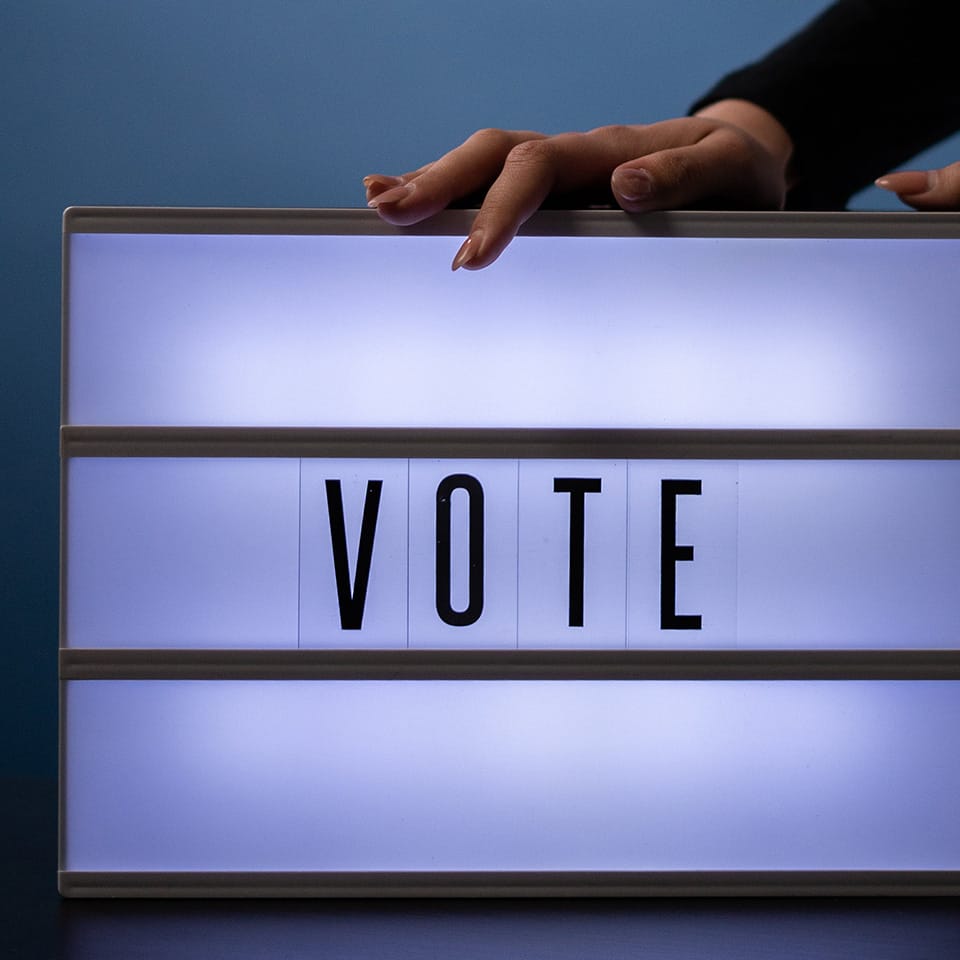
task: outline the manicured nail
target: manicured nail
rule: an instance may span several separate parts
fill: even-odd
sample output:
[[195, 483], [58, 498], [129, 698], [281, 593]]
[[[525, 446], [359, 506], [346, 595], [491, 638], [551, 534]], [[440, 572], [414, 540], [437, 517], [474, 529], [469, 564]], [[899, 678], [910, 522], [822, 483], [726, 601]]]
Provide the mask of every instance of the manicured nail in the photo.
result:
[[477, 231], [470, 234], [462, 244], [452, 262], [451, 269], [455, 271], [462, 267], [466, 266], [478, 255], [482, 241], [482, 237]]
[[629, 168], [618, 172], [613, 176], [612, 186], [616, 194], [626, 201], [638, 201], [646, 199], [653, 193], [654, 185], [651, 175], [645, 169]]
[[385, 186], [394, 186], [402, 183], [402, 179], [396, 176], [375, 174], [376, 175], [368, 175], [364, 177], [362, 182], [365, 187], [369, 187], [374, 184], [381, 184]]
[[376, 209], [382, 204], [394, 203], [399, 201], [410, 195], [415, 190], [415, 185], [413, 182], [398, 185], [389, 189], [368, 201], [368, 207]]
[[882, 176], [875, 181], [876, 186], [896, 193], [902, 196], [913, 196], [929, 192], [936, 187], [937, 179], [937, 171], [904, 171]]

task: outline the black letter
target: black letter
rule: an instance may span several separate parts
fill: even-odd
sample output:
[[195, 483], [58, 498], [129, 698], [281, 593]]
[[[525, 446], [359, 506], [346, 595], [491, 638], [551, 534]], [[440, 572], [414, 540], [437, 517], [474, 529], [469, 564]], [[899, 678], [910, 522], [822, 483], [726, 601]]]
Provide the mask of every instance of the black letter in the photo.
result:
[[339, 480], [327, 479], [325, 483], [341, 626], [345, 630], [357, 630], [361, 629], [370, 570], [374, 538], [383, 480], [368, 480], [366, 491], [357, 559], [357, 567], [354, 585], [350, 583], [345, 524], [341, 485]]
[[701, 485], [700, 480], [673, 480], [663, 479], [661, 486], [661, 629], [701, 629], [702, 619], [700, 615], [680, 615], [676, 613], [676, 563], [680, 561], [693, 561], [695, 548], [676, 544], [676, 526], [677, 496], [682, 495], [701, 495]]
[[[443, 621], [452, 626], [465, 626], [475, 623], [482, 614], [484, 595], [484, 498], [482, 486], [475, 477], [463, 473], [447, 476], [439, 485], [436, 494], [436, 607], [438, 614]], [[467, 492], [469, 500], [469, 603], [464, 611], [455, 611], [451, 604], [451, 495], [455, 489], [462, 489]]]
[[601, 493], [601, 478], [554, 478], [554, 493], [570, 493], [569, 598], [569, 626], [583, 627], [584, 587], [585, 496], [589, 492]]

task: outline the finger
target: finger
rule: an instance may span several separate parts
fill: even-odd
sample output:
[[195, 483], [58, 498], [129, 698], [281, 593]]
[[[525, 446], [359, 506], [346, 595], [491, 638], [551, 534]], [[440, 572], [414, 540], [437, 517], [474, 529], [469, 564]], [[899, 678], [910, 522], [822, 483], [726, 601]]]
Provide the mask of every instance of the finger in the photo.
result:
[[515, 146], [506, 157], [500, 174], [491, 186], [475, 220], [469, 236], [454, 260], [453, 268], [481, 269], [494, 262], [514, 237], [522, 224], [540, 207], [548, 195], [570, 193], [607, 183], [611, 168], [637, 154], [639, 147], [648, 148], [651, 141], [641, 127], [607, 127], [584, 133], [571, 133], [525, 141]]
[[502, 169], [490, 187], [466, 239], [454, 258], [452, 268], [481, 269], [495, 261], [513, 238], [519, 228], [541, 204], [553, 187], [556, 158], [549, 145], [551, 141], [545, 139], [518, 145], [505, 158]]
[[780, 209], [783, 205], [786, 184], [782, 166], [757, 140], [735, 126], [697, 118], [682, 118], [649, 125], [602, 127], [584, 134], [565, 134], [534, 142], [521, 143], [509, 153], [502, 173], [490, 189], [468, 240], [455, 257], [454, 265], [477, 269], [491, 264], [550, 192], [564, 193], [607, 184], [622, 207], [631, 212], [699, 205], [707, 201], [745, 208]]
[[688, 145], [668, 148], [628, 161], [615, 169], [611, 177], [611, 187], [618, 204], [629, 213], [665, 209], [680, 209], [706, 205], [727, 204], [742, 209], [780, 209], [784, 200], [784, 181], [774, 170], [762, 147], [737, 132], [717, 128]]
[[875, 181], [877, 186], [895, 193], [905, 203], [919, 210], [960, 210], [960, 162], [938, 169], [923, 171], [905, 171], [888, 174]]
[[428, 169], [432, 165], [428, 163], [418, 169], [398, 176], [383, 174], [371, 174], [364, 177], [362, 182], [366, 191], [368, 202], [381, 196], [386, 192], [396, 187], [404, 184], [416, 178]]
[[366, 193], [368, 204], [369, 202], [390, 189], [403, 183], [402, 177], [385, 175], [374, 174], [363, 177], [363, 183]]
[[418, 222], [442, 210], [456, 200], [475, 192], [491, 183], [500, 171], [507, 155], [512, 148], [525, 140], [544, 137], [532, 131], [507, 131], [490, 129], [476, 132], [461, 145], [408, 178], [401, 178], [404, 182], [370, 198], [382, 218], [395, 225], [407, 225]]

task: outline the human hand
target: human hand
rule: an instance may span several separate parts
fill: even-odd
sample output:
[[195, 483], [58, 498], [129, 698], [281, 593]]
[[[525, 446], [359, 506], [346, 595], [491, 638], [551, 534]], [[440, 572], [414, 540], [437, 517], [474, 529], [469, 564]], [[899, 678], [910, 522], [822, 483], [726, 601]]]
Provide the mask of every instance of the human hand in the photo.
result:
[[585, 132], [550, 136], [530, 131], [481, 130], [440, 159], [402, 176], [371, 175], [364, 179], [369, 204], [388, 222], [405, 226], [426, 219], [457, 200], [483, 190], [487, 192], [468, 236], [453, 261], [453, 268], [479, 269], [495, 261], [519, 229], [548, 197], [615, 202], [630, 213], [705, 204], [750, 209], [780, 209], [787, 189], [787, 167], [793, 144], [776, 120], [760, 108], [743, 101], [723, 101], [708, 107], [696, 116], [634, 126], [608, 126]]
[[924, 171], [905, 171], [888, 174], [875, 181], [877, 186], [897, 194], [900, 200], [916, 209], [929, 211], [944, 210], [960, 210], [960, 161], [939, 169]]

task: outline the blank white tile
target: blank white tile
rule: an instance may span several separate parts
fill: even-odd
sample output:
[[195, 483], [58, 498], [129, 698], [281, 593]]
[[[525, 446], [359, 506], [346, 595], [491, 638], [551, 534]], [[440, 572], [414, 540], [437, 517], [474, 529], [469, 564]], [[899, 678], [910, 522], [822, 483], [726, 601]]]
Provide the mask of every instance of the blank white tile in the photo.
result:
[[951, 461], [757, 462], [740, 465], [740, 637], [742, 645], [804, 648], [845, 647], [875, 649], [960, 647], [960, 591], [956, 588], [960, 566], [960, 463]]
[[68, 465], [66, 643], [74, 647], [217, 647], [296, 648], [297, 642], [298, 537], [298, 461], [247, 459], [79, 459], [72, 459]]

